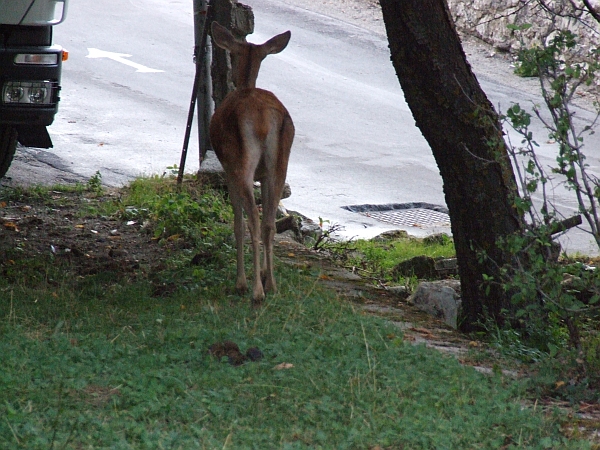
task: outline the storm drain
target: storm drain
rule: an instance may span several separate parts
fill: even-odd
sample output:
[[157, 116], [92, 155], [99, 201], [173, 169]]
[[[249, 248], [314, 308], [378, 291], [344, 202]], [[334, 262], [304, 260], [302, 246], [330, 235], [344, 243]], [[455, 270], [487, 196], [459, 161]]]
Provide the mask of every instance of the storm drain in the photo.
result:
[[450, 220], [447, 209], [441, 206], [424, 203], [407, 203], [403, 204], [368, 205], [358, 205], [344, 206], [343, 208], [385, 223], [400, 226], [425, 227], [440, 226], [450, 226]]

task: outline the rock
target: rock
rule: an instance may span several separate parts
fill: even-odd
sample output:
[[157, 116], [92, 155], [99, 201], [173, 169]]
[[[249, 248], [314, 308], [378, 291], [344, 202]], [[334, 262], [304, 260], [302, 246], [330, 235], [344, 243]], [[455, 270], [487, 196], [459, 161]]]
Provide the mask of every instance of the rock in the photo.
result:
[[391, 230], [382, 233], [372, 239], [374, 241], [385, 241], [401, 239], [408, 239], [409, 237], [407, 231], [403, 230]]
[[317, 241], [322, 234], [322, 230], [320, 226], [313, 221], [309, 219], [302, 219], [300, 226], [301, 242], [308, 246], [313, 246]]
[[443, 321], [450, 326], [455, 329], [457, 328], [457, 321], [462, 303], [460, 297], [460, 282], [457, 280], [441, 280], [443, 281], [425, 282], [420, 283], [414, 293], [408, 298], [408, 302], [412, 304], [419, 309]]
[[286, 231], [291, 230], [298, 232], [299, 230], [298, 221], [295, 215], [288, 215], [276, 221], [276, 233], [280, 234]]
[[403, 277], [410, 277], [414, 276], [420, 279], [442, 279], [452, 275], [458, 275], [458, 267], [456, 258], [439, 258], [435, 259], [427, 256], [418, 256], [402, 262], [392, 268], [392, 276], [396, 279]]
[[435, 268], [438, 277], [443, 278], [447, 277], [451, 275], [458, 275], [458, 264], [456, 258], [445, 258], [443, 259], [439, 259], [435, 260]]
[[442, 245], [452, 240], [452, 239], [448, 234], [444, 233], [439, 233], [431, 235], [424, 237], [423, 239], [423, 243], [427, 245], [431, 245], [435, 244]]
[[401, 277], [410, 277], [414, 276], [420, 279], [427, 279], [436, 278], [437, 274], [435, 267], [435, 261], [433, 258], [426, 256], [418, 256], [401, 262], [392, 269], [392, 275], [395, 280]]
[[406, 298], [408, 296], [409, 290], [407, 286], [397, 285], [399, 286], [391, 286], [387, 287], [387, 291], [397, 296], [402, 298]]

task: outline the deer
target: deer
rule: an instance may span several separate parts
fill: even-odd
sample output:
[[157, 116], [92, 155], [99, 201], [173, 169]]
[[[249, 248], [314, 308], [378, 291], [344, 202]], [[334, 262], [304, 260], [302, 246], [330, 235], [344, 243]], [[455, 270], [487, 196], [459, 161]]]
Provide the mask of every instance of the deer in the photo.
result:
[[[256, 82], [261, 63], [267, 55], [279, 53], [286, 48], [291, 37], [290, 30], [275, 36], [259, 45], [235, 38], [225, 27], [213, 21], [211, 29], [212, 42], [231, 53], [233, 79], [236, 89], [230, 92], [216, 109], [210, 122], [209, 135], [213, 149], [224, 170], [230, 199], [234, 214], [234, 232], [237, 250], [237, 269], [236, 290], [242, 295], [248, 288], [244, 265], [244, 239], [246, 226], [243, 213], [246, 213], [251, 238], [253, 270], [252, 306], [260, 306], [265, 297], [265, 292], [275, 292], [276, 286], [273, 270], [273, 248], [276, 214], [285, 183], [289, 158], [295, 131], [293, 122], [287, 109], [273, 93], [256, 87]], [[259, 181], [261, 186], [262, 223], [254, 196], [254, 181]], [[263, 259], [261, 268], [260, 240], [263, 244]]]

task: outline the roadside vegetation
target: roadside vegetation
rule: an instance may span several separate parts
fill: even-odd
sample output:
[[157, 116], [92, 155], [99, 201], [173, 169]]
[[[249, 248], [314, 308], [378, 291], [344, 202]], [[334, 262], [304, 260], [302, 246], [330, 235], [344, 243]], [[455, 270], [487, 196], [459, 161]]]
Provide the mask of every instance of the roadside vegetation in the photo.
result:
[[499, 370], [487, 377], [449, 357], [405, 340], [400, 329], [379, 318], [364, 314], [360, 306], [323, 287], [318, 270], [309, 265], [290, 266], [277, 262], [278, 293], [269, 296], [261, 309], [252, 309], [248, 298], [234, 293], [235, 257], [231, 233], [232, 214], [224, 195], [190, 181], [179, 192], [170, 178], [139, 179], [120, 191], [104, 192], [98, 176], [86, 186], [0, 190], [2, 213], [0, 251], [0, 447], [5, 448], [459, 448], [591, 448], [587, 442], [578, 440], [578, 431], [560, 411], [536, 407], [524, 383], [504, 377]]

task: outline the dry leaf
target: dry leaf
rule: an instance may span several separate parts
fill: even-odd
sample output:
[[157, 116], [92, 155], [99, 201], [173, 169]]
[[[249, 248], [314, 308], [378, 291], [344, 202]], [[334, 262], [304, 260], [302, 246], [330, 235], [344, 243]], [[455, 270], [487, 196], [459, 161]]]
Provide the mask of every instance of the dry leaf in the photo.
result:
[[13, 222], [4, 222], [4, 224], [3, 224], [5, 228], [12, 230], [16, 232], [18, 232], [19, 231], [16, 224]]
[[424, 328], [418, 327], [413, 327], [409, 329], [412, 331], [417, 332], [419, 332], [418, 333], [433, 337], [434, 335], [431, 331]]
[[294, 365], [290, 363], [283, 363], [279, 364], [274, 367], [273, 366], [273, 370], [280, 370], [289, 369], [294, 367]]

